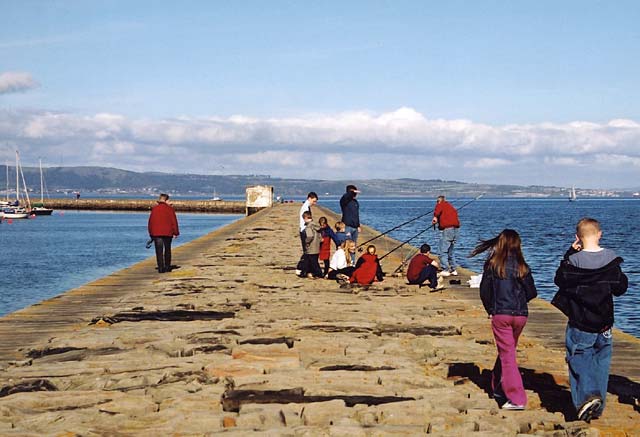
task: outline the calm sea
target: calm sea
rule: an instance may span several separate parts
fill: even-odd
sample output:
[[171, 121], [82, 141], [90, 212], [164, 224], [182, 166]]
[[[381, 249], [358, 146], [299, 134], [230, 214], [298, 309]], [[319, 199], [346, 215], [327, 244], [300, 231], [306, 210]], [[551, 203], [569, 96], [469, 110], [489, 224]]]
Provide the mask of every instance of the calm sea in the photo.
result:
[[[67, 211], [62, 215], [56, 211], [52, 217], [41, 217], [27, 221], [14, 220], [13, 224], [3, 223], [0, 227], [0, 315], [22, 308], [118, 270], [153, 255], [153, 249], [145, 250], [147, 213], [107, 213]], [[640, 221], [640, 199], [580, 199], [577, 203], [559, 199], [479, 199], [459, 210], [462, 225], [461, 240], [457, 251], [459, 264], [479, 272], [483, 262], [482, 256], [470, 259], [466, 257], [479, 238], [490, 239], [506, 227], [516, 229], [521, 235], [526, 259], [532, 268], [540, 296], [549, 301], [554, 293], [553, 276], [563, 254], [573, 240], [577, 220], [585, 215], [601, 220], [603, 230], [602, 245], [613, 249], [625, 259], [623, 270], [629, 275], [630, 285], [628, 293], [616, 300], [616, 326], [640, 338], [640, 294], [637, 289], [640, 278], [640, 236], [637, 232], [637, 225]], [[383, 231], [423, 213], [431, 213], [435, 203], [433, 199], [415, 199], [361, 198], [361, 222]], [[180, 214], [181, 236], [174, 244], [182, 244], [240, 218], [230, 215]], [[389, 234], [401, 242], [428, 227], [431, 218], [430, 214]], [[437, 251], [437, 231], [429, 230], [410, 243], [416, 247], [426, 241]], [[320, 204], [339, 212], [338, 197], [321, 197]], [[471, 199], [448, 199], [455, 205], [462, 206]], [[394, 249], [378, 242], [379, 254]], [[410, 257], [410, 252], [403, 248], [397, 252]]]
[[[10, 224], [6, 221], [0, 225], [0, 315], [7, 314], [109, 274], [154, 255], [154, 248], [146, 249], [148, 213], [127, 213], [72, 211], [55, 212], [51, 216], [25, 220], [15, 220]], [[181, 235], [173, 243], [174, 248], [238, 219], [239, 215], [179, 214], [178, 217]]]
[[[623, 270], [629, 277], [629, 289], [626, 294], [616, 300], [616, 326], [640, 338], [640, 294], [637, 287], [640, 282], [640, 234], [637, 227], [640, 222], [640, 199], [581, 199], [576, 202], [570, 202], [565, 199], [480, 199], [467, 205], [459, 211], [461, 223], [461, 236], [457, 251], [459, 264], [481, 273], [484, 260], [483, 255], [471, 259], [467, 256], [479, 239], [492, 238], [505, 228], [516, 229], [522, 237], [524, 255], [533, 272], [540, 297], [550, 301], [556, 290], [552, 280], [563, 254], [574, 240], [576, 222], [582, 217], [589, 216], [600, 220], [603, 231], [602, 246], [613, 249], [624, 258]], [[361, 222], [382, 231], [386, 231], [401, 223], [424, 213], [430, 213], [435, 205], [434, 199], [374, 199], [360, 198]], [[389, 234], [400, 241], [410, 238], [429, 226], [432, 215], [428, 215]], [[437, 253], [438, 241], [438, 231], [429, 230], [410, 243], [415, 247], [428, 242]], [[321, 196], [320, 203], [339, 213], [339, 200], [335, 198], [325, 198]], [[471, 199], [447, 199], [460, 208]], [[383, 254], [392, 249], [379, 244], [378, 251]], [[410, 256], [409, 250], [399, 249], [406, 256]]]

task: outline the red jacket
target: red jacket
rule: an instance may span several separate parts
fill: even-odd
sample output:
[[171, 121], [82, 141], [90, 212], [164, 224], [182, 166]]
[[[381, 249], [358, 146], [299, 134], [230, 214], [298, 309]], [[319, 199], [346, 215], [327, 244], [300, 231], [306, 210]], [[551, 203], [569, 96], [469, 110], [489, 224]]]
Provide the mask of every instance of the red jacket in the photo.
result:
[[350, 283], [357, 283], [361, 285], [368, 285], [373, 283], [377, 278], [380, 282], [382, 279], [382, 273], [377, 255], [372, 255], [368, 253], [364, 253], [359, 259], [356, 266], [356, 269], [350, 278]]
[[410, 281], [416, 281], [419, 277], [422, 270], [433, 262], [433, 259], [422, 253], [419, 253], [411, 259], [407, 271], [407, 279]]
[[434, 217], [438, 217], [438, 228], [441, 230], [448, 228], [459, 228], [460, 226], [457, 210], [449, 203], [446, 201], [442, 201], [436, 205], [434, 212]]
[[148, 223], [148, 227], [149, 235], [153, 237], [171, 237], [179, 235], [179, 230], [177, 218], [174, 209], [170, 205], [165, 202], [160, 202], [152, 209]]

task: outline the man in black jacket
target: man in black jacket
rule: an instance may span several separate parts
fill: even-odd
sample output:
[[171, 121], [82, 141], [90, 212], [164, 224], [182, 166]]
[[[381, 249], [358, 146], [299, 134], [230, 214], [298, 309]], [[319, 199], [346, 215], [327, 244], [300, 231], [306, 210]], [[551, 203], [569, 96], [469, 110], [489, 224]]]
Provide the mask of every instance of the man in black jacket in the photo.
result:
[[551, 302], [569, 318], [566, 333], [566, 359], [568, 364], [572, 398], [579, 419], [589, 422], [593, 418], [598, 418], [604, 410], [612, 351], [612, 329], [614, 321], [614, 311], [613, 296], [620, 296], [626, 292], [628, 285], [628, 279], [619, 266], [624, 261], [614, 251], [600, 247], [599, 242], [602, 235], [598, 221], [590, 218], [582, 218], [577, 225], [576, 239], [565, 255], [556, 273], [554, 282], [560, 288]]
[[[361, 230], [361, 227], [359, 217], [359, 204], [356, 198], [360, 192], [355, 185], [347, 185], [345, 195], [344, 193], [340, 200], [340, 205], [342, 213], [341, 221], [345, 224], [345, 231], [348, 237], [357, 244], [358, 235]], [[355, 252], [352, 256], [352, 259], [355, 263]]]

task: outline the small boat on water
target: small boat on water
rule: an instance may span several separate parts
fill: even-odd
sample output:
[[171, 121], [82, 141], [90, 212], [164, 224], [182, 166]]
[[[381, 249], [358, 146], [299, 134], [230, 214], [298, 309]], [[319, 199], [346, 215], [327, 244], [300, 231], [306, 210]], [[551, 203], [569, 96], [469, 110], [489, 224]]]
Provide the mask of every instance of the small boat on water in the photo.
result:
[[569, 197], [569, 201], [572, 202], [573, 202], [577, 201], [577, 197], [575, 189], [575, 186], [572, 186], [571, 193], [570, 191]]
[[25, 208], [19, 207], [7, 207], [2, 210], [2, 217], [5, 219], [25, 219], [29, 218], [29, 214]]
[[213, 196], [211, 200], [212, 201], [222, 201], [223, 199], [217, 195], [215, 188], [214, 190]]
[[31, 210], [31, 213], [37, 216], [47, 216], [52, 214], [53, 209], [46, 207], [44, 203], [44, 180], [41, 160], [39, 161], [40, 175], [40, 191], [41, 195], [40, 202], [34, 204]]

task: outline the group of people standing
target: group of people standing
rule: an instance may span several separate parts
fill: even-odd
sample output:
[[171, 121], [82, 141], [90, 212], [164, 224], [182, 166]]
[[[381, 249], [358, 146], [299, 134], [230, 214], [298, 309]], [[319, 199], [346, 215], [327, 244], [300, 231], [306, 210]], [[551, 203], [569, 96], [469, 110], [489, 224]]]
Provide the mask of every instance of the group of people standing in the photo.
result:
[[[553, 280], [559, 289], [551, 302], [568, 317], [565, 339], [567, 361], [572, 399], [578, 419], [588, 422], [601, 416], [604, 410], [612, 351], [612, 330], [614, 319], [613, 297], [624, 295], [628, 286], [628, 279], [621, 269], [622, 258], [609, 249], [602, 248], [599, 244], [602, 234], [599, 222], [591, 218], [584, 218], [576, 225], [576, 238], [563, 258]], [[492, 373], [491, 388], [494, 397], [503, 409], [520, 410], [526, 408], [527, 398], [516, 358], [517, 343], [528, 319], [528, 302], [538, 295], [531, 270], [524, 258], [519, 233], [512, 229], [504, 229], [500, 234], [488, 240], [480, 240], [469, 256], [474, 256], [487, 252], [480, 288], [480, 299], [490, 319], [498, 354]], [[325, 217], [321, 217], [317, 226], [313, 223], [311, 207], [317, 203], [318, 195], [310, 192], [300, 211], [300, 235], [303, 253], [298, 273], [302, 276], [333, 279], [343, 282], [366, 284], [382, 280], [383, 276], [375, 246], [369, 245], [365, 253], [355, 262], [358, 234], [361, 229], [357, 196], [359, 192], [354, 185], [348, 185], [340, 201], [342, 220], [335, 225], [335, 232], [330, 228]], [[460, 222], [456, 208], [447, 201], [444, 196], [438, 196], [431, 223], [440, 229], [440, 262], [431, 257], [431, 247], [427, 244], [421, 245], [419, 253], [411, 259], [407, 269], [407, 283], [421, 286], [427, 283], [431, 290], [443, 289], [443, 278], [458, 275], [455, 248], [459, 235]], [[329, 258], [331, 241], [337, 246], [334, 255]], [[319, 260], [324, 262], [324, 271], [320, 270]]]

